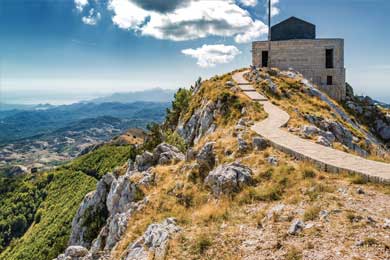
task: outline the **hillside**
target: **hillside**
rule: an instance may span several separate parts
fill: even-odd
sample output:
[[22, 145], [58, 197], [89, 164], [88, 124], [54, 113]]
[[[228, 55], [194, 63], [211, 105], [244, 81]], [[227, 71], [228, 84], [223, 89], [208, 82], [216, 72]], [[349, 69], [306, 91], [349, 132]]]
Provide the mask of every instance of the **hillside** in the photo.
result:
[[[30, 208], [39, 208], [25, 213], [27, 231], [19, 230], [12, 235], [16, 238], [9, 246], [3, 242], [5, 249], [0, 255], [1, 259], [58, 259], [291, 259], [386, 259], [390, 257], [390, 241], [388, 235], [390, 224], [390, 192], [389, 185], [368, 182], [361, 176], [347, 173], [331, 174], [318, 169], [311, 163], [301, 161], [272, 147], [269, 142], [250, 129], [253, 124], [265, 120], [268, 116], [263, 106], [247, 97], [232, 80], [232, 73], [202, 81], [198, 81], [189, 89], [179, 89], [162, 125], [150, 125], [144, 143], [136, 147], [112, 145], [104, 146], [82, 156], [55, 171], [41, 175], [45, 196]], [[245, 75], [259, 91], [279, 107], [287, 111], [291, 118], [284, 130], [316, 143], [323, 132], [327, 133], [327, 146], [387, 162], [389, 154], [384, 139], [366, 123], [339, 104], [312, 88], [298, 73], [262, 70]], [[323, 120], [343, 130], [339, 136], [331, 127], [326, 131], [321, 128]], [[81, 199], [93, 186], [97, 189]], [[24, 179], [30, 186], [39, 185]], [[8, 200], [3, 199], [5, 205], [12, 205]], [[39, 196], [41, 190], [32, 188]]]
[[[89, 103], [78, 103], [70, 105], [53, 107], [44, 110], [12, 111], [11, 115], [6, 116], [0, 120], [0, 174], [12, 174], [26, 168], [29, 172], [31, 168], [47, 169], [65, 162], [75, 157], [91, 146], [107, 141], [131, 128], [141, 128], [145, 129], [148, 124], [154, 122], [163, 122], [165, 111], [169, 104], [164, 103], [136, 102], [127, 104], [117, 103], [103, 103], [99, 104]], [[7, 112], [0, 112], [0, 114], [7, 114]]]

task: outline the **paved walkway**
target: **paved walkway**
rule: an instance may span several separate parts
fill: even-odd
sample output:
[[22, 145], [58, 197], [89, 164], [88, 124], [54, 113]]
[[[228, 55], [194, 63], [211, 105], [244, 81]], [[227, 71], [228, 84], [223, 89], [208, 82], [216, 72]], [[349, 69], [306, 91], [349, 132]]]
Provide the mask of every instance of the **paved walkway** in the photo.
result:
[[379, 182], [390, 183], [390, 164], [369, 160], [328, 147], [323, 146], [301, 138], [282, 129], [279, 127], [286, 125], [290, 118], [288, 114], [277, 106], [274, 105], [263, 96], [256, 92], [256, 90], [244, 79], [243, 74], [247, 71], [235, 73], [232, 77], [237, 83], [244, 93], [254, 100], [259, 102], [264, 106], [264, 110], [268, 113], [268, 118], [253, 125], [252, 130], [253, 130], [268, 140], [275, 148], [292, 155], [299, 159], [304, 160], [312, 161], [321, 169], [328, 172], [347, 172], [360, 174], [372, 181]]

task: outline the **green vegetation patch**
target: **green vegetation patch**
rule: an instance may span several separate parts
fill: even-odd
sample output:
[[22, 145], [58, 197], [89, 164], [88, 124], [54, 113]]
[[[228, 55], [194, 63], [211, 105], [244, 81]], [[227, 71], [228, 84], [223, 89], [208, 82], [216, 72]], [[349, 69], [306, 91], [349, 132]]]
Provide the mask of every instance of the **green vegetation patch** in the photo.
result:
[[124, 165], [128, 159], [135, 159], [136, 153], [136, 149], [132, 146], [128, 145], [124, 146], [105, 145], [87, 154], [77, 158], [70, 163], [70, 164], [65, 167], [74, 171], [81, 171], [89, 175], [99, 179], [107, 173], [112, 171], [115, 167]]
[[0, 255], [0, 259], [20, 259], [26, 260], [31, 259], [35, 260], [46, 259], [53, 259], [61, 252], [65, 250], [71, 231], [71, 222], [79, 207], [79, 206], [85, 195], [87, 193], [95, 188], [96, 183], [95, 179], [80, 172], [73, 172], [65, 170], [56, 171], [51, 182], [47, 185], [46, 190], [47, 196], [38, 208], [37, 212], [36, 222], [32, 224], [22, 238], [13, 240], [3, 253]]

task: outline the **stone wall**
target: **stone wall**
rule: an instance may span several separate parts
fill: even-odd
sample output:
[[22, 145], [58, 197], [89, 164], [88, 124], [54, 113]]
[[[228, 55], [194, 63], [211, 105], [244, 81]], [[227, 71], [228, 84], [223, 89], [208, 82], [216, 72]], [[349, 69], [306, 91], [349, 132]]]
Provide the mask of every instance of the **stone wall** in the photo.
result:
[[[336, 100], [341, 100], [345, 99], [345, 79], [344, 56], [344, 39], [316, 39], [314, 40], [297, 40], [275, 41], [271, 41], [271, 66], [279, 68], [283, 70], [287, 70], [291, 68], [300, 72], [309, 80], [313, 82], [320, 89]], [[268, 41], [260, 41], [252, 43], [252, 55], [253, 65], [258, 66], [262, 66], [262, 51], [268, 51]], [[334, 55], [333, 63], [334, 68], [330, 69], [326, 69], [326, 49], [333, 49]], [[327, 76], [332, 76], [333, 81], [333, 85], [327, 85]]]

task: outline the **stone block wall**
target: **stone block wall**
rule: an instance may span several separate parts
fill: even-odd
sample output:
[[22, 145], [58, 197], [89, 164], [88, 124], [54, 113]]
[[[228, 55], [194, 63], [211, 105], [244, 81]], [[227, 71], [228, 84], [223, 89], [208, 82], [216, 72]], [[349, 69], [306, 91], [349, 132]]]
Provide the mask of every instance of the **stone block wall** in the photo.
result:
[[[309, 80], [315, 84], [320, 89], [336, 100], [343, 100], [345, 97], [345, 79], [344, 56], [344, 39], [313, 39], [311, 40], [297, 40], [275, 41], [271, 41], [271, 66], [276, 67], [283, 70], [287, 70], [291, 68], [300, 72]], [[262, 51], [268, 51], [268, 41], [260, 41], [252, 43], [252, 55], [253, 65], [261, 67], [262, 57]], [[326, 49], [333, 49], [333, 63], [334, 67], [330, 69], [326, 68]], [[333, 85], [327, 85], [327, 76], [332, 76]]]

